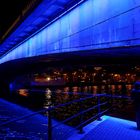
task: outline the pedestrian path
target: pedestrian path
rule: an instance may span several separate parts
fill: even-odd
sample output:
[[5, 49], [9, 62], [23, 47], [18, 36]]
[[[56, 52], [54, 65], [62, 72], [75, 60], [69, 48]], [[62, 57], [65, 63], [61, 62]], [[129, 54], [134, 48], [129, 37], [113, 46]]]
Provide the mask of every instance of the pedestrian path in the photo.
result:
[[[0, 140], [4, 138], [5, 137], [9, 137], [13, 138], [12, 140], [14, 140], [14, 138], [14, 136], [16, 140], [22, 140], [26, 139], [31, 140], [47, 140], [47, 133], [48, 127], [47, 129], [48, 121], [47, 117], [40, 114], [37, 114], [28, 118], [24, 118], [10, 123], [6, 125], [2, 125], [1, 127], [1, 124], [19, 117], [30, 114], [34, 113], [34, 112], [28, 109], [12, 103], [7, 101], [3, 99], [0, 99]], [[66, 139], [72, 134], [68, 132], [71, 132], [75, 130], [73, 127], [68, 126], [64, 124], [62, 124], [57, 127], [53, 129], [53, 139], [61, 140]], [[58, 123], [57, 121], [53, 120], [52, 119], [52, 124], [55, 125], [59, 124]]]
[[76, 134], [76, 133], [67, 140], [140, 140], [140, 130], [137, 130], [136, 127], [136, 122], [131, 121], [118, 118], [107, 116], [102, 116], [102, 121], [97, 121], [97, 120], [88, 125], [84, 127], [85, 133], [81, 135], [82, 134]]
[[[108, 116], [102, 116], [102, 120], [100, 121], [96, 120], [84, 127], [84, 129], [85, 133], [82, 134], [78, 134], [78, 131], [72, 127], [69, 126], [64, 124], [58, 125], [58, 127], [54, 128], [53, 131], [52, 136], [53, 134], [53, 139], [51, 140], [140, 140], [140, 131], [136, 129], [136, 122], [131, 121], [114, 117]], [[28, 118], [23, 118], [7, 124], [8, 125], [2, 125], [1, 127], [1, 124], [13, 119], [18, 118], [22, 116], [34, 113], [34, 112], [28, 109], [12, 103], [7, 101], [3, 99], [0, 99], [0, 140], [47, 140], [48, 138], [47, 129], [48, 121], [47, 117], [40, 114], [37, 114]], [[52, 120], [52, 124], [54, 125], [61, 124], [55, 120]]]

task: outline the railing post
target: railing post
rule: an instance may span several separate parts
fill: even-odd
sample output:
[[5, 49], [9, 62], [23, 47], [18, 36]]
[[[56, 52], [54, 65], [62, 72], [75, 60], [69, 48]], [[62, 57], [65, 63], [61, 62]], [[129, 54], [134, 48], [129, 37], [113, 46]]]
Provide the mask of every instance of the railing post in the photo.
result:
[[48, 114], [48, 140], [52, 140], [52, 125], [51, 112], [50, 108], [49, 107]]
[[113, 101], [114, 103], [113, 98], [113, 93], [111, 91], [110, 98], [110, 112], [111, 114], [114, 109], [113, 106]]
[[[83, 134], [84, 132], [82, 124], [79, 128], [79, 134]], [[80, 99], [80, 112], [82, 112], [83, 111], [83, 107], [81, 97]], [[83, 122], [83, 112], [80, 116], [80, 124], [84, 123]]]
[[97, 96], [98, 109], [98, 121], [101, 121], [102, 120], [100, 114], [101, 111], [100, 106], [100, 96], [101, 95]]

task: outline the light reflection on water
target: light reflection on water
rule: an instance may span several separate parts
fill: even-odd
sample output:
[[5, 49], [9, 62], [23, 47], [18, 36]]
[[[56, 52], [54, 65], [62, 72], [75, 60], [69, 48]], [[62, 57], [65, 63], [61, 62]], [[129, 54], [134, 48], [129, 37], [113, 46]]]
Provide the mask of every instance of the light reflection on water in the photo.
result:
[[[81, 92], [82, 93], [88, 93], [92, 94], [101, 93], [111, 93], [109, 92], [116, 94], [114, 93], [119, 94], [123, 94], [122, 91], [123, 93], [122, 85], [109, 85], [105, 86], [107, 85], [104, 85], [100, 86], [93, 86], [77, 87], [77, 86], [70, 88], [71, 87], [66, 87], [58, 89], [57, 88], [57, 93], [59, 89], [59, 92], [63, 92], [67, 93], [68, 92], [72, 92], [74, 94]], [[127, 85], [126, 86], [126, 92], [129, 97], [130, 93], [130, 92], [132, 88], [132, 86], [133, 85], [129, 84]]]
[[[82, 87], [76, 87], [78, 86], [72, 87], [66, 87], [58, 89], [55, 90], [55, 95], [52, 94], [51, 89], [47, 88], [46, 90], [44, 104], [44, 108], [48, 108], [48, 106], [52, 105], [55, 101], [56, 104], [68, 102], [68, 101], [80, 98], [82, 94], [82, 96], [84, 96], [92, 94], [94, 94], [94, 95], [98, 93], [106, 93], [113, 94], [130, 96], [130, 92], [132, 88], [132, 85], [130, 84], [128, 85], [126, 85], [126, 89], [122, 89], [122, 85], [112, 85], [104, 86], [106, 85], [100, 86], [87, 86], [80, 88]], [[51, 102], [52, 96], [55, 96], [54, 102], [52, 100]]]
[[44, 105], [44, 108], [48, 109], [50, 105], [51, 107], [52, 103], [52, 99], [51, 101], [52, 96], [52, 92], [48, 87], [45, 91], [45, 95], [44, 100], [45, 101], [43, 107]]
[[[49, 106], [53, 106], [59, 104], [65, 103], [72, 100], [77, 99], [81, 97], [86, 97], [84, 96], [94, 94], [100, 93], [104, 93], [121, 95], [125, 95], [130, 96], [130, 92], [132, 88], [132, 86], [133, 85], [129, 84], [127, 86], [126, 84], [126, 89], [122, 89], [122, 85], [110, 85], [94, 86], [90, 86], [80, 87], [76, 86], [72, 87], [64, 87], [55, 89], [47, 88], [45, 90], [43, 89], [32, 89], [28, 90], [28, 95], [30, 107], [31, 106], [36, 108], [38, 106], [42, 108], [48, 108]], [[23, 95], [19, 93], [20, 97], [21, 96]], [[25, 88], [26, 94], [27, 92], [27, 90]], [[23, 93], [23, 90], [22, 91]]]
[[[43, 109], [47, 109], [52, 106], [55, 106], [59, 104], [63, 104], [73, 100], [78, 99], [84, 97], [88, 95], [95, 95], [98, 93], [104, 93], [116, 95], [123, 95], [130, 96], [130, 92], [132, 88], [132, 85], [127, 83], [126, 88], [124, 88], [124, 90], [122, 85], [110, 85], [94, 86], [90, 86], [80, 87], [76, 86], [72, 87], [50, 88], [28, 89], [30, 90], [25, 89], [26, 94], [27, 92], [27, 96], [23, 96], [24, 94], [19, 94], [20, 99], [21, 99], [19, 103], [35, 111], [37, 111]], [[57, 108], [51, 112], [54, 118], [60, 120], [65, 119], [71, 116], [75, 113], [79, 111], [79, 104], [75, 104], [64, 107]], [[115, 109], [115, 116], [116, 114], [118, 115], [123, 114], [125, 110], [128, 112], [125, 112], [127, 119], [133, 119], [132, 109], [131, 106], [131, 102], [127, 103], [129, 102], [122, 100], [120, 98], [118, 99], [113, 100], [113, 104], [114, 108], [118, 109], [116, 111]], [[87, 100], [84, 102], [82, 107], [86, 107], [85, 108], [93, 106], [97, 104], [97, 98], [92, 98], [92, 100]], [[85, 116], [95, 115], [96, 112], [93, 111], [93, 115], [91, 111], [88, 115]], [[47, 110], [46, 112], [43, 112], [43, 115], [47, 116], [48, 114]], [[106, 106], [102, 109], [107, 109], [105, 108], [109, 106]], [[22, 93], [25, 91], [21, 89]], [[117, 111], [118, 110], [119, 114], [116, 113]], [[104, 101], [104, 96], [103, 99]], [[121, 111], [122, 108], [122, 113]]]

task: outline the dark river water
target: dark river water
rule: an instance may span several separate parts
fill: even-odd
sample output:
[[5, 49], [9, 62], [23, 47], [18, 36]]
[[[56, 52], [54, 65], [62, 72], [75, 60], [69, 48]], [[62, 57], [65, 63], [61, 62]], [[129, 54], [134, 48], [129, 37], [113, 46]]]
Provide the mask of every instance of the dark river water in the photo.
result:
[[123, 90], [122, 85], [112, 85], [92, 86], [76, 87], [78, 86], [72, 87], [61, 87], [54, 89], [56, 88], [42, 88], [24, 89], [19, 89], [16, 94], [17, 95], [18, 95], [20, 102], [24, 105], [36, 110], [39, 109], [47, 108], [50, 104], [53, 105], [61, 104], [69, 101], [72, 100], [80, 98], [82, 95], [82, 97], [99, 93], [104, 93], [116, 95], [125, 95], [130, 96], [130, 92], [132, 88], [132, 85], [130, 84], [128, 85], [126, 85], [126, 89], [124, 89]]
[[[115, 95], [123, 95], [130, 96], [130, 92], [132, 88], [132, 84], [128, 84], [124, 89], [122, 85], [108, 85], [96, 86], [92, 86], [76, 87], [78, 86], [72, 87], [67, 87], [47, 88], [49, 87], [44, 88], [44, 87], [28, 89], [19, 89], [15, 94], [15, 98], [12, 98], [13, 102], [15, 102], [34, 111], [43, 110], [41, 109], [46, 109], [50, 106], [55, 106], [59, 104], [63, 104], [70, 101], [81, 98], [91, 95], [95, 95], [98, 93], [105, 93]], [[134, 117], [132, 108], [132, 104], [127, 100], [125, 101], [121, 99], [115, 99], [113, 102], [115, 110], [114, 111], [111, 115], [116, 116], [120, 116], [121, 118], [125, 118], [133, 121]], [[56, 117], [54, 118], [60, 119], [58, 120], [64, 119], [73, 115], [79, 111], [79, 104], [75, 104], [64, 108], [60, 108], [52, 114]], [[83, 108], [87, 108], [93, 106], [97, 104], [97, 99], [95, 98], [96, 99], [89, 100], [82, 102]], [[94, 113], [94, 114], [94, 116], [97, 111], [97, 109]], [[93, 113], [90, 113], [90, 116], [93, 115]], [[102, 108], [105, 109], [109, 106]], [[89, 114], [85, 115], [89, 117]], [[103, 101], [105, 100], [104, 98]]]

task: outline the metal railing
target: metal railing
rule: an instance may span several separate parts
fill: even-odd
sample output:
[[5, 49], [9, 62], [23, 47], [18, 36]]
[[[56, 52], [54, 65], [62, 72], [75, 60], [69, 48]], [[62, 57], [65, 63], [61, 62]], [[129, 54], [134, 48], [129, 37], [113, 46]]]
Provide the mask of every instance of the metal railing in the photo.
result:
[[[95, 95], [90, 95], [85, 97], [61, 104], [54, 106], [49, 106], [48, 109], [44, 109], [33, 113], [16, 118], [5, 122], [0, 124], [0, 127], [17, 121], [20, 120], [34, 116], [37, 114], [44, 113], [42, 112], [47, 112], [47, 129], [48, 127], [47, 132], [48, 130], [47, 134], [48, 140], [52, 140], [53, 138], [52, 133], [54, 128], [58, 127], [63, 124], [66, 124], [72, 120], [78, 117], [79, 117], [79, 121], [78, 125], [77, 125], [73, 127], [79, 130], [79, 133], [83, 133], [83, 127], [92, 121], [96, 119], [101, 120], [101, 116], [110, 110], [111, 106], [112, 106], [111, 104], [112, 102], [110, 101], [114, 98], [122, 98], [122, 96], [116, 96], [105, 94], [97, 94]], [[61, 121], [55, 125], [52, 124], [52, 112], [59, 108], [68, 106], [69, 105], [75, 104], [76, 102], [79, 106], [79, 111], [75, 114]], [[95, 99], [96, 97], [96, 101], [97, 101], [95, 105], [84, 109], [84, 107], [83, 102], [88, 100], [91, 99], [91, 100]], [[84, 119], [85, 114], [91, 111], [95, 110], [96, 108], [95, 114], [90, 116], [88, 119]], [[104, 106], [106, 106], [106, 108], [102, 109], [100, 109]], [[105, 100], [104, 98], [102, 102], [102, 97], [106, 98]], [[128, 97], [123, 97], [126, 98]]]

